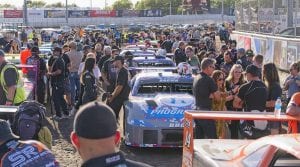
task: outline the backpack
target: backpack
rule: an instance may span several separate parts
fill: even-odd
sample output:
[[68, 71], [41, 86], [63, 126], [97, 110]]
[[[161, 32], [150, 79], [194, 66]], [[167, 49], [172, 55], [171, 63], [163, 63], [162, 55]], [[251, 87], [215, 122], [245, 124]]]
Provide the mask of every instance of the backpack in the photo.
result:
[[35, 101], [25, 101], [19, 106], [17, 111], [16, 114], [14, 122], [14, 129], [16, 134], [19, 135], [21, 140], [26, 140], [33, 139], [37, 140], [38, 138], [38, 133], [44, 124], [46, 108], [41, 104]]

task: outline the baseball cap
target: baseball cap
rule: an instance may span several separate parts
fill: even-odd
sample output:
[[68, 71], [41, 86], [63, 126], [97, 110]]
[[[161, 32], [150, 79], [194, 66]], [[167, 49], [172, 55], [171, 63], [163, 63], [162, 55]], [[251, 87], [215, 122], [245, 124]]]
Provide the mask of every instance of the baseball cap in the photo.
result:
[[259, 76], [259, 71], [258, 67], [252, 64], [250, 66], [249, 64], [246, 68], [245, 73], [249, 73], [254, 76]]
[[62, 52], [62, 49], [59, 47], [54, 47], [52, 51], [55, 52], [53, 51], [57, 51]]
[[255, 56], [254, 55], [253, 51], [250, 49], [248, 49], [245, 54], [247, 55], [245, 56], [251, 57]]
[[5, 56], [5, 52], [4, 51], [0, 49], [0, 56], [4, 57]]
[[2, 119], [0, 119], [0, 141], [4, 142], [9, 140], [11, 139], [20, 138], [14, 134], [11, 129], [10, 126], [7, 121], [6, 121]]
[[117, 124], [116, 117], [112, 109], [105, 104], [100, 102], [91, 102], [81, 107], [77, 113], [74, 120], [74, 132], [79, 136], [83, 138], [90, 139], [98, 139], [107, 138], [112, 136], [116, 133], [117, 129]]
[[228, 46], [226, 45], [222, 45], [221, 49], [224, 50], [228, 50]]

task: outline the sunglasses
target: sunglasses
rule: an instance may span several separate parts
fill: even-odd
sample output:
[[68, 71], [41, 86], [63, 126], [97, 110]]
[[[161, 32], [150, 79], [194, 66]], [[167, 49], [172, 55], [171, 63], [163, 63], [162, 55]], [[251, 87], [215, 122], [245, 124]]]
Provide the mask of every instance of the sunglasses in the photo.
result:
[[243, 72], [237, 71], [233, 72], [236, 73], [241, 74]]

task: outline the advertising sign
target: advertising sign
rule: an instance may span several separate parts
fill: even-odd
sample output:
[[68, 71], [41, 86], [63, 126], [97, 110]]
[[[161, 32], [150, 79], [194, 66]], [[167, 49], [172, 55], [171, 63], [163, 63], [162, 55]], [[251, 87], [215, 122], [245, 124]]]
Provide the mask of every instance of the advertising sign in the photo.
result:
[[139, 14], [139, 17], [162, 17], [162, 11], [158, 9], [154, 9], [152, 10], [141, 10]]
[[264, 59], [264, 63], [272, 63], [274, 60], [274, 43], [273, 39], [267, 39], [266, 47], [266, 51]]
[[118, 15], [118, 17], [138, 17], [139, 16], [139, 12], [141, 11], [135, 10], [119, 10]]
[[4, 11], [3, 15], [4, 13], [4, 18], [22, 18], [23, 16], [23, 11], [21, 10], [4, 10], [3, 13]]
[[116, 11], [114, 10], [92, 10], [90, 11], [89, 12], [89, 16], [92, 17], [116, 17]]
[[89, 16], [89, 11], [85, 10], [69, 10], [68, 13], [68, 17], [71, 18], [85, 18]]
[[44, 18], [44, 10], [28, 10], [27, 13], [28, 18]]
[[66, 11], [60, 10], [45, 10], [44, 13], [44, 17], [47, 18], [65, 18]]

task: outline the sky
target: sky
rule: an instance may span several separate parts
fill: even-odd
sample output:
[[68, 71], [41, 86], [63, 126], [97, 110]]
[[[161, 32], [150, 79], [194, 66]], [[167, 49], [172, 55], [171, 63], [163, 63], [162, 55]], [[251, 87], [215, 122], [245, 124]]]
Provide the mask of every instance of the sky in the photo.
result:
[[[105, 4], [105, 0], [68, 0], [68, 4], [76, 3], [79, 7], [90, 7], [92, 3], [93, 8], [94, 7], [97, 7], [104, 8]], [[24, 0], [0, 0], [0, 4], [11, 4], [17, 7], [22, 7]], [[65, 0], [42, 0], [49, 3], [50, 4], [54, 3], [59, 2], [65, 3], [67, 1]], [[114, 3], [117, 0], [106, 0], [108, 6]], [[134, 5], [135, 3], [140, 0], [131, 0], [131, 1]], [[31, 0], [34, 1], [36, 0]]]

